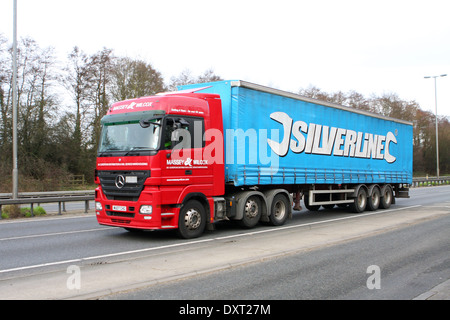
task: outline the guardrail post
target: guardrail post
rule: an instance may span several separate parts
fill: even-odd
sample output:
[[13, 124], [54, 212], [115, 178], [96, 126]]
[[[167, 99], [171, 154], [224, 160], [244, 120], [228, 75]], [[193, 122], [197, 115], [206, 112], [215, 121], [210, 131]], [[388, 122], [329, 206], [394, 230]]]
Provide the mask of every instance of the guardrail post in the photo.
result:
[[58, 204], [58, 215], [62, 215], [61, 210], [61, 201], [59, 201]]
[[85, 213], [88, 213], [89, 207], [89, 200], [85, 200]]
[[33, 207], [33, 203], [30, 204], [31, 209], [30, 207], [31, 215], [33, 218], [34, 216]]

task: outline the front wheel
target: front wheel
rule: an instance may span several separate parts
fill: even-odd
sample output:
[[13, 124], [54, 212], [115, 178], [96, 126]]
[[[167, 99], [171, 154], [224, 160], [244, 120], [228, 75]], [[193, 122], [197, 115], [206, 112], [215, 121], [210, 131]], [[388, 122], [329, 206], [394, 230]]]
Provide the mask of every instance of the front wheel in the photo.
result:
[[178, 232], [179, 236], [185, 239], [194, 238], [198, 237], [204, 232], [206, 224], [206, 214], [204, 206], [200, 202], [196, 200], [190, 200], [180, 209], [178, 228]]

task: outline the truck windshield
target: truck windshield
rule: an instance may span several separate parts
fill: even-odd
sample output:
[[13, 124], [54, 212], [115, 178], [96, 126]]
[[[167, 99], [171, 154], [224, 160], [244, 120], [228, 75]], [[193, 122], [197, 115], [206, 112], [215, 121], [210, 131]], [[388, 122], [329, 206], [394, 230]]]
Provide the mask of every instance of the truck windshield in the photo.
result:
[[157, 150], [159, 146], [161, 127], [161, 119], [152, 119], [148, 121], [147, 125], [143, 126], [138, 121], [134, 122], [120, 123], [105, 123], [103, 127], [98, 151], [99, 153], [110, 152], [125, 152], [126, 154], [131, 151], [137, 150], [142, 151], [150, 151]]

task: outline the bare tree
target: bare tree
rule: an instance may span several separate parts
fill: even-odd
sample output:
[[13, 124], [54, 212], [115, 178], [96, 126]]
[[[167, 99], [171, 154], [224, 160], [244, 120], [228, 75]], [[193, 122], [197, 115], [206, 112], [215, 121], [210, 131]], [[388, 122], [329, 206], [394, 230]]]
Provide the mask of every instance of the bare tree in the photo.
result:
[[198, 77], [197, 82], [200, 83], [204, 83], [217, 81], [221, 81], [223, 80], [220, 76], [216, 75], [212, 69], [208, 69], [202, 74]]
[[[43, 178], [37, 165], [38, 159], [44, 159], [48, 158], [51, 143], [49, 136], [52, 121], [56, 116], [56, 106], [58, 102], [58, 97], [55, 90], [58, 85], [59, 73], [53, 48], [41, 48], [32, 38], [22, 38], [18, 44], [18, 77], [17, 81], [18, 97], [18, 141], [19, 163], [24, 171], [37, 178]], [[9, 163], [10, 159], [12, 116], [12, 52], [5, 37], [0, 34], [0, 158], [3, 163]]]
[[100, 124], [101, 119], [107, 112], [110, 102], [110, 92], [109, 88], [111, 80], [113, 54], [111, 49], [104, 48], [104, 49], [91, 56], [89, 60], [89, 66], [92, 76], [91, 80], [92, 86], [89, 95], [89, 99], [91, 103], [89, 110], [91, 115], [91, 126], [92, 130], [90, 143], [91, 143], [90, 149], [97, 150], [101, 127]]
[[140, 60], [134, 60], [127, 57], [116, 58], [114, 62], [112, 71], [111, 88], [112, 96], [115, 101], [125, 100], [127, 99], [152, 95], [166, 90], [161, 73], [156, 70], [147, 62]]
[[207, 69], [204, 73], [197, 77], [193, 76], [191, 71], [189, 69], [185, 69], [176, 77], [172, 77], [169, 86], [169, 90], [176, 91], [178, 86], [197, 83], [204, 83], [224, 80], [220, 76], [216, 75], [212, 69]]
[[8, 51], [8, 40], [0, 33], [0, 159], [3, 164], [7, 162], [7, 154], [6, 149], [10, 150], [11, 136], [12, 136], [11, 131], [11, 91], [10, 85], [12, 77], [11, 63], [11, 57]]
[[[92, 86], [92, 80], [93, 76], [90, 69], [89, 59], [88, 55], [75, 46], [72, 51], [68, 56], [68, 63], [65, 69], [64, 85], [71, 97], [72, 107], [74, 110], [72, 140], [70, 142], [71, 147], [69, 151], [71, 155], [68, 159], [68, 170], [78, 174], [80, 165], [83, 145], [89, 136], [87, 122], [86, 120], [90, 105], [89, 96]], [[81, 126], [83, 122], [85, 125]]]

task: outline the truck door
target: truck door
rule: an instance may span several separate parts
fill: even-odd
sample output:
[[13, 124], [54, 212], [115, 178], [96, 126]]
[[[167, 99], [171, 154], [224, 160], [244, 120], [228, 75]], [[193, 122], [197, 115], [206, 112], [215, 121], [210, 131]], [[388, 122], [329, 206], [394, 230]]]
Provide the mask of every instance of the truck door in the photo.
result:
[[[161, 145], [162, 158], [161, 171], [162, 178], [161, 183], [166, 194], [172, 198], [177, 197], [186, 186], [193, 186], [201, 184], [208, 184], [212, 183], [212, 169], [202, 157], [204, 144], [203, 138], [204, 130], [204, 119], [199, 117], [175, 116], [167, 116], [164, 122]], [[168, 200], [169, 202], [174, 200]]]

